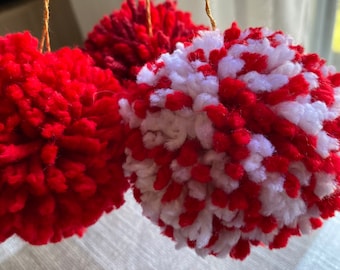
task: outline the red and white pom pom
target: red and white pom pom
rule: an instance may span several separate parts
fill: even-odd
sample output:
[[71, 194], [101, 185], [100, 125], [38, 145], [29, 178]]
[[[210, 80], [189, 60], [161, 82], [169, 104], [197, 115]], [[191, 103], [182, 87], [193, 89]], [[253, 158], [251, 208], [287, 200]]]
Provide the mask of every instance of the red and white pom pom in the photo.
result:
[[127, 0], [122, 5], [120, 10], [114, 12], [108, 16], [103, 17], [101, 20], [88, 35], [85, 45], [86, 50], [93, 58], [99, 67], [111, 69], [114, 75], [120, 80], [135, 80], [138, 72], [143, 65], [148, 62], [156, 59], [163, 53], [173, 51], [177, 42], [184, 42], [190, 40], [197, 34], [198, 30], [208, 29], [201, 25], [196, 25], [192, 22], [190, 13], [177, 10], [176, 2], [167, 0], [166, 2], [155, 5], [151, 3], [150, 11], [152, 27], [152, 34], [150, 35], [148, 28], [146, 5], [144, 0], [137, 0], [138, 4], [133, 0]]
[[174, 239], [179, 247], [188, 245], [201, 255], [230, 256], [237, 259], [244, 259], [250, 252], [251, 245], [264, 245], [270, 248], [280, 248], [286, 246], [290, 236], [308, 233], [322, 225], [322, 220], [331, 217], [340, 208], [339, 187], [340, 160], [339, 153], [340, 123], [340, 75], [315, 54], [304, 54], [302, 46], [294, 45], [292, 39], [279, 31], [274, 32], [264, 28], [251, 28], [241, 31], [235, 23], [223, 33], [219, 31], [204, 31], [190, 44], [177, 44], [177, 49], [171, 54], [165, 53], [154, 63], [144, 66], [138, 75], [135, 90], [131, 89], [129, 98], [120, 100], [120, 112], [132, 129], [126, 144], [127, 160], [123, 167], [133, 182], [135, 196], [143, 208], [143, 214], [160, 226], [164, 234]]
[[123, 194], [129, 186], [123, 174], [124, 150], [120, 143], [124, 137], [124, 130], [118, 110], [118, 100], [122, 91], [120, 86], [109, 70], [105, 71], [93, 66], [92, 59], [78, 49], [63, 48], [56, 52], [43, 54], [37, 50], [38, 41], [27, 32], [6, 35], [0, 38], [0, 187], [0, 241], [4, 241], [13, 234], [17, 234], [31, 244], [43, 244], [60, 241], [64, 237], [76, 234], [82, 235], [85, 228], [95, 223], [102, 214], [122, 205], [124, 200]]

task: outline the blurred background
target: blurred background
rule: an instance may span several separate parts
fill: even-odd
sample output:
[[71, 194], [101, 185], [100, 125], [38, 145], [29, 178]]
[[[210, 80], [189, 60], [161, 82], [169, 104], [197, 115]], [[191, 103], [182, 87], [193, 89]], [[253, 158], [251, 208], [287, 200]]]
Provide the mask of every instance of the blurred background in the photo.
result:
[[[293, 37], [295, 41], [303, 45], [308, 52], [316, 52], [340, 69], [340, 16], [338, 0], [256, 0], [211, 0], [212, 11], [220, 30], [228, 27], [232, 21], [237, 21], [242, 28], [253, 26], [266, 26], [274, 30], [280, 29]], [[50, 0], [51, 19], [50, 23], [52, 43], [52, 50], [67, 45], [73, 46], [81, 45], [87, 34], [100, 19], [105, 15], [120, 7], [123, 0]], [[35, 36], [40, 37], [42, 25], [43, 0], [0, 0], [0, 34], [25, 30], [30, 30]], [[209, 24], [204, 7], [204, 0], [178, 0], [179, 8], [191, 12], [195, 22]], [[154, 0], [158, 3], [165, 0]]]

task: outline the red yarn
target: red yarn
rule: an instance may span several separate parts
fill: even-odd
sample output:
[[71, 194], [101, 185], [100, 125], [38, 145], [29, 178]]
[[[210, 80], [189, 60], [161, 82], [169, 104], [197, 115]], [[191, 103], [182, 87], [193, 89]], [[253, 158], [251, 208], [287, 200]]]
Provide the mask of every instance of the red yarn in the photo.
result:
[[152, 29], [153, 35], [149, 35], [147, 27], [146, 7], [145, 1], [141, 0], [136, 5], [135, 0], [127, 0], [122, 5], [120, 11], [115, 11], [108, 16], [103, 17], [101, 20], [88, 35], [85, 45], [86, 50], [93, 58], [99, 67], [111, 69], [113, 73], [121, 81], [127, 79], [134, 81], [139, 70], [144, 64], [157, 58], [164, 52], [172, 52], [175, 48], [176, 43], [180, 41], [184, 42], [193, 38], [199, 30], [208, 29], [201, 25], [195, 25], [191, 19], [190, 13], [177, 10], [176, 2], [167, 0], [166, 2], [157, 5], [151, 4]]
[[102, 214], [123, 205], [123, 194], [128, 187], [122, 171], [123, 151], [120, 142], [124, 136], [124, 127], [120, 124], [121, 118], [118, 113], [118, 95], [122, 92], [118, 81], [114, 79], [110, 71], [105, 71], [93, 66], [91, 58], [78, 49], [63, 48], [56, 52], [43, 54], [37, 50], [38, 41], [27, 32], [6, 35], [0, 38], [0, 64], [1, 68], [0, 79], [0, 241], [4, 241], [13, 234], [17, 234], [29, 243], [37, 245], [60, 241], [64, 237], [68, 237], [75, 234], [82, 235], [86, 227], [95, 223]]

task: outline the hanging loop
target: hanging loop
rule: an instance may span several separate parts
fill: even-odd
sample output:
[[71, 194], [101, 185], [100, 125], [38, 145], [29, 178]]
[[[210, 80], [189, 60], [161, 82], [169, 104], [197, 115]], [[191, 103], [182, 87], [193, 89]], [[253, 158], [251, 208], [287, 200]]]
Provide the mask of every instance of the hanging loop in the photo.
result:
[[206, 13], [210, 21], [212, 30], [215, 30], [216, 28], [216, 22], [212, 15], [210, 6], [210, 2], [209, 0], [205, 0], [206, 5], [205, 6]]
[[42, 53], [44, 49], [44, 47], [46, 51], [49, 52], [51, 51], [50, 41], [49, 28], [49, 20], [50, 16], [49, 9], [49, 0], [44, 0], [43, 27], [41, 39], [39, 48]]
[[146, 8], [147, 24], [148, 32], [149, 36], [152, 36], [153, 34], [152, 26], [151, 9], [151, 5], [150, 0], [146, 0]]

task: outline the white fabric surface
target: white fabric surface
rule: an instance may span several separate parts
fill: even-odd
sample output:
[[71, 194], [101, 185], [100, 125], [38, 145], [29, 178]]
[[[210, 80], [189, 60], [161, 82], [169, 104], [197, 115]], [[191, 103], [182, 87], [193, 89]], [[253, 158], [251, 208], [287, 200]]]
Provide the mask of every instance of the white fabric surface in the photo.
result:
[[44, 246], [30, 246], [16, 237], [13, 237], [0, 245], [0, 269], [7, 270], [41, 270], [45, 269], [54, 270], [105, 270], [109, 269], [150, 270], [211, 270], [215, 269], [252, 270], [335, 270], [340, 269], [340, 216], [327, 221], [323, 227], [311, 235], [297, 238], [292, 238], [286, 248], [272, 251], [261, 247], [253, 248], [251, 255], [243, 261], [236, 261], [229, 258], [221, 259], [210, 256], [203, 258], [197, 256], [193, 251], [188, 248], [176, 250], [171, 240], [159, 234], [159, 229], [142, 216], [140, 207], [136, 203], [129, 192], [126, 204], [121, 208], [103, 217], [98, 223], [91, 227], [83, 238], [74, 237], [57, 244], [52, 244]]

